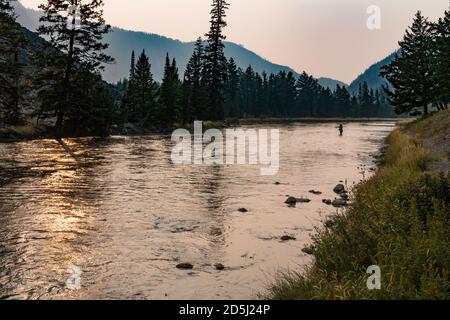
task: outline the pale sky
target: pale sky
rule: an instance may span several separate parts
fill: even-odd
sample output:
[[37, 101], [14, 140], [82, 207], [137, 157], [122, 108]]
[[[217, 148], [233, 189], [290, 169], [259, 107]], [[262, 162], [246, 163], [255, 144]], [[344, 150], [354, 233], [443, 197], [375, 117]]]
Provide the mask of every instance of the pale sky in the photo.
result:
[[[230, 5], [225, 32], [228, 40], [240, 44], [275, 63], [289, 66], [299, 72], [305, 70], [317, 77], [322, 76], [329, 77], [349, 83], [372, 64], [382, 59], [394, 51], [406, 28], [411, 24], [414, 14], [419, 9], [432, 20], [436, 20], [449, 6], [449, 0], [229, 0]], [[209, 30], [209, 14], [211, 0], [105, 0], [105, 19], [112, 25], [131, 30], [153, 33], [184, 41], [192, 41]], [[366, 11], [370, 5], [378, 5], [381, 9], [381, 29], [370, 31], [365, 24], [369, 16]], [[25, 6], [35, 8], [44, 0], [20, 0]]]

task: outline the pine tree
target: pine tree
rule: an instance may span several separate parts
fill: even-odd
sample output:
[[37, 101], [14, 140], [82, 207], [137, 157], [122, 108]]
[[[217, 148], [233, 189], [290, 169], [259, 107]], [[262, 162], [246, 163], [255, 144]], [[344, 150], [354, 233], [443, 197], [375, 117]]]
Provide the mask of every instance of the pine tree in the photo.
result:
[[23, 86], [22, 82], [23, 72], [23, 63], [18, 55], [26, 42], [21, 31], [20, 25], [16, 23], [16, 17], [10, 0], [0, 0], [0, 28], [1, 32], [0, 37], [0, 119], [3, 118], [7, 124], [16, 124], [20, 122], [21, 112], [21, 102], [23, 102]]
[[138, 123], [143, 126], [148, 124], [150, 120], [155, 120], [156, 106], [156, 98], [157, 86], [153, 79], [153, 76], [151, 72], [151, 65], [149, 59], [144, 50], [143, 50], [137, 61], [135, 69], [135, 75], [133, 84], [132, 105], [136, 107], [130, 115], [130, 122]]
[[171, 65], [170, 60], [168, 53], [166, 59], [163, 79], [160, 90], [160, 107], [158, 119], [161, 128], [166, 129], [172, 128], [176, 120], [178, 107], [180, 83], [179, 79], [178, 70], [175, 59], [174, 58]]
[[296, 99], [297, 95], [296, 80], [293, 74], [293, 72], [289, 71], [286, 76], [286, 77], [284, 85], [284, 94], [285, 96], [283, 100], [285, 105], [285, 112], [286, 116], [293, 116], [296, 110]]
[[231, 57], [227, 65], [227, 75], [226, 79], [224, 92], [225, 98], [225, 115], [228, 117], [234, 117], [238, 118], [240, 115], [238, 98], [239, 80], [239, 76], [238, 69], [235, 62]]
[[84, 85], [76, 81], [81, 78], [77, 74], [87, 72], [97, 74], [104, 68], [103, 64], [113, 62], [112, 58], [102, 52], [109, 46], [101, 41], [104, 35], [110, 31], [110, 26], [104, 23], [102, 8], [104, 4], [102, 0], [48, 0], [46, 4], [38, 6], [43, 11], [43, 15], [40, 19], [41, 24], [38, 30], [39, 34], [47, 38], [52, 49], [45, 50], [39, 58], [40, 67], [44, 72], [38, 77], [39, 83], [43, 84], [45, 89], [40, 94], [44, 107], [43, 112], [51, 116], [55, 115], [57, 118], [55, 126], [58, 134], [62, 131], [67, 115], [72, 114], [79, 108], [77, 101], [79, 97], [75, 95], [77, 88]]
[[438, 100], [437, 108], [442, 109], [447, 108], [450, 103], [450, 9], [445, 12], [444, 17], [439, 19], [439, 20], [434, 27], [437, 34], [436, 41], [436, 55], [434, 61], [434, 67], [435, 77], [434, 79], [438, 86], [437, 90]]
[[433, 78], [433, 53], [434, 39], [431, 25], [419, 10], [416, 15], [413, 24], [406, 32], [403, 41], [399, 42], [401, 49], [400, 54], [396, 56], [393, 62], [383, 68], [381, 73], [390, 83], [394, 89], [385, 88], [389, 98], [390, 103], [394, 106], [397, 113], [405, 113], [417, 108], [422, 108], [425, 115], [429, 113], [429, 107], [431, 103], [435, 102], [436, 87]]
[[345, 86], [341, 86], [338, 84], [334, 93], [333, 97], [335, 100], [336, 104], [336, 108], [334, 116], [345, 117], [347, 117], [351, 116], [351, 96], [346, 87]]
[[320, 88], [318, 81], [311, 76], [304, 72], [300, 76], [297, 81], [297, 86], [298, 94], [297, 99], [298, 109], [299, 115], [304, 116], [310, 116], [314, 117], [317, 116], [317, 110], [318, 106], [317, 102], [319, 94]]
[[134, 81], [135, 75], [135, 69], [136, 65], [135, 58], [135, 52], [136, 51], [132, 50], [131, 59], [130, 67], [129, 80], [130, 82]]
[[226, 0], [213, 0], [211, 15], [211, 25], [209, 33], [206, 34], [207, 38], [207, 45], [205, 49], [204, 61], [205, 75], [205, 82], [208, 88], [209, 100], [208, 107], [211, 120], [220, 120], [224, 119], [224, 95], [223, 91], [224, 87], [224, 82], [226, 78], [226, 72], [227, 62], [224, 53], [224, 45], [223, 41], [227, 38], [222, 33], [223, 29], [227, 24], [224, 20], [229, 5]]
[[246, 116], [255, 117], [255, 88], [254, 84], [255, 72], [250, 64], [240, 78], [240, 95], [241, 97], [240, 108], [245, 115]]
[[129, 78], [127, 82], [127, 86], [124, 97], [123, 96], [121, 110], [123, 122], [127, 122], [130, 118], [131, 115], [136, 114], [136, 69], [135, 52], [136, 51], [132, 50], [130, 66]]
[[205, 107], [208, 103], [206, 87], [204, 79], [204, 53], [203, 42], [201, 38], [198, 38], [196, 42], [194, 52], [187, 65], [182, 88], [182, 99], [180, 114], [180, 120], [185, 123], [189, 123], [195, 120], [207, 120], [209, 117], [208, 111]]

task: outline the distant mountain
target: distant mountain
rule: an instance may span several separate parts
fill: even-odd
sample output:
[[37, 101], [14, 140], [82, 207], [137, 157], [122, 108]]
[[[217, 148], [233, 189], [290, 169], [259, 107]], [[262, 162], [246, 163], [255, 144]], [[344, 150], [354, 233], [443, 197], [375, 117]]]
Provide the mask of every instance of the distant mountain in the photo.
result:
[[[115, 82], [124, 77], [128, 77], [131, 52], [134, 49], [138, 55], [144, 48], [150, 57], [152, 65], [152, 71], [156, 80], [161, 80], [163, 73], [166, 53], [175, 58], [177, 61], [181, 77], [183, 74], [187, 63], [193, 51], [194, 42], [183, 42], [158, 35], [141, 32], [130, 31], [114, 27], [111, 33], [105, 37], [105, 41], [111, 45], [107, 52], [116, 59], [116, 63], [112, 65], [107, 66], [103, 74], [105, 80], [109, 82]], [[230, 42], [226, 42], [225, 53], [227, 57], [233, 57], [239, 67], [244, 69], [251, 65], [255, 71], [259, 72], [276, 73], [280, 71], [292, 72], [297, 76], [299, 75], [292, 69], [286, 66], [275, 64], [265, 59], [240, 45]], [[19, 15], [18, 22], [22, 25], [30, 30], [35, 31], [39, 24], [40, 11], [38, 11], [26, 8], [18, 2], [16, 2], [16, 13]], [[335, 88], [334, 80], [329, 79], [326, 83]]]
[[[115, 81], [123, 77], [128, 76], [130, 65], [131, 50], [135, 50], [138, 55], [144, 49], [149, 54], [152, 65], [152, 71], [156, 80], [162, 80], [166, 53], [168, 52], [171, 57], [176, 59], [182, 77], [187, 63], [194, 50], [194, 42], [183, 42], [158, 35], [125, 30], [118, 28], [113, 28], [113, 32], [105, 36], [105, 41], [111, 45], [105, 52], [114, 57], [117, 61], [115, 65], [108, 66], [104, 72], [104, 76], [107, 81]], [[291, 71], [297, 76], [299, 75], [290, 68], [285, 66], [274, 64], [262, 58], [253, 52], [241, 46], [231, 42], [225, 42], [225, 56], [234, 58], [238, 66], [244, 69], [251, 65], [255, 71], [261, 73], [264, 71], [268, 73], [277, 73], [282, 70], [287, 72]]]
[[322, 77], [318, 79], [319, 84], [322, 86], [326, 88], [328, 88], [334, 91], [335, 90], [337, 85], [348, 87], [348, 84], [345, 83], [340, 81], [324, 77]]
[[365, 80], [368, 84], [369, 88], [377, 89], [388, 83], [384, 78], [379, 75], [383, 66], [390, 64], [394, 59], [396, 52], [390, 55], [386, 58], [381, 61], [376, 63], [370, 67], [355, 80], [351, 83], [349, 87], [349, 91], [354, 94], [358, 93], [359, 85], [362, 84]]

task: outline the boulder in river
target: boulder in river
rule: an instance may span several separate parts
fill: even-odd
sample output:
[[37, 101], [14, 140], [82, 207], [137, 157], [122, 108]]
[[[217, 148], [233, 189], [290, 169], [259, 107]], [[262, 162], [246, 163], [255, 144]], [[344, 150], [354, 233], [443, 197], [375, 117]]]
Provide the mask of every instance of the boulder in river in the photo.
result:
[[285, 235], [280, 238], [282, 241], [295, 241], [296, 239], [295, 237], [287, 235]]
[[297, 203], [297, 199], [294, 197], [290, 197], [284, 202], [287, 204], [292, 204], [290, 205], [295, 204]]
[[176, 268], [183, 270], [189, 270], [193, 269], [194, 266], [190, 263], [181, 263], [177, 265]]
[[333, 190], [335, 193], [340, 194], [344, 192], [345, 192], [345, 186], [342, 184], [338, 184]]
[[348, 205], [348, 202], [346, 200], [342, 199], [335, 199], [332, 203], [333, 206], [336, 207], [341, 208], [339, 207], [344, 207]]
[[284, 202], [287, 204], [293, 205], [297, 203], [307, 203], [311, 202], [311, 200], [306, 198], [300, 198], [290, 197]]
[[241, 208], [237, 210], [242, 213], [247, 213], [248, 211], [249, 210], [245, 208]]
[[214, 265], [214, 266], [216, 269], [217, 270], [221, 271], [225, 269], [225, 266], [223, 264], [219, 263], [217, 264]]
[[309, 193], [316, 195], [322, 195], [322, 192], [314, 190], [310, 190]]
[[323, 203], [328, 205], [332, 205], [332, 200], [328, 199], [323, 199], [322, 201]]
[[345, 200], [346, 201], [350, 200], [349, 199], [349, 196], [347, 192], [344, 192], [340, 194], [341, 199]]

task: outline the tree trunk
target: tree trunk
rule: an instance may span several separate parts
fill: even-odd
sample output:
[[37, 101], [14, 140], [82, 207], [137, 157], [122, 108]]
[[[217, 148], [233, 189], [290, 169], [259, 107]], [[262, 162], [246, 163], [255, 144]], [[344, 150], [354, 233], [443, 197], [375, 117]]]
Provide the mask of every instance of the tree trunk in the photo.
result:
[[428, 105], [429, 104], [425, 104], [424, 107], [424, 115], [428, 115], [429, 114]]

